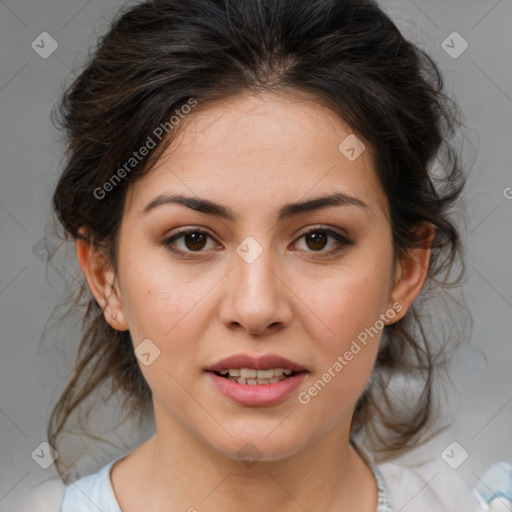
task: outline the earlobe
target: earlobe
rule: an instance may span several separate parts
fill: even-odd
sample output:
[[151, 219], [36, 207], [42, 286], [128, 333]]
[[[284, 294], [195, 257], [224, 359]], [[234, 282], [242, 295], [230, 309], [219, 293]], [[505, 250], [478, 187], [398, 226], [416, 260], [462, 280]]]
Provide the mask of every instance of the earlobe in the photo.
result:
[[[76, 239], [76, 252], [78, 261], [92, 294], [103, 311], [105, 319], [113, 329], [124, 331], [128, 329], [119, 290], [115, 285], [115, 274], [105, 254], [94, 246], [86, 237]], [[85, 233], [81, 229], [81, 234]]]
[[393, 323], [404, 317], [412, 303], [420, 293], [423, 288], [426, 281], [430, 261], [431, 247], [435, 234], [435, 227], [429, 223], [424, 223], [416, 229], [415, 235], [421, 246], [409, 250], [402, 256], [398, 262], [395, 277], [395, 283], [389, 299], [390, 305], [397, 303], [401, 305], [401, 310], [394, 319]]

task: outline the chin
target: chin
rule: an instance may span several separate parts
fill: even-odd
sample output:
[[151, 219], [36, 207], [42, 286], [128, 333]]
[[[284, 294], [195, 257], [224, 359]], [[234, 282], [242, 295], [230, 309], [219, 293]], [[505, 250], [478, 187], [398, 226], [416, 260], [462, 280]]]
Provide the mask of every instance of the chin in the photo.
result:
[[[265, 422], [264, 426], [258, 430], [253, 424], [248, 429], [239, 424], [238, 432], [231, 429], [227, 429], [233, 437], [226, 435], [219, 439], [215, 440], [211, 439], [204, 439], [213, 450], [226, 457], [244, 462], [250, 468], [256, 461], [263, 462], [270, 462], [283, 460], [294, 455], [306, 446], [307, 442], [304, 438], [304, 432], [291, 432], [287, 429], [274, 422], [272, 428], [268, 428], [268, 422]], [[278, 431], [282, 428], [281, 432]]]

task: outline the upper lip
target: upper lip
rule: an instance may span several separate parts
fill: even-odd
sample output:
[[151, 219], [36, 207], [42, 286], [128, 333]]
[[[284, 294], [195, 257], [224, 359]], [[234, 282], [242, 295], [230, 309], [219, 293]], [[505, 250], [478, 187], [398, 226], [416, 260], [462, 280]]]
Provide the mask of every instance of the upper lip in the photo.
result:
[[211, 372], [218, 372], [225, 369], [230, 369], [245, 368], [259, 370], [274, 369], [278, 368], [287, 369], [297, 372], [305, 371], [306, 369], [302, 365], [280, 356], [272, 354], [269, 354], [255, 357], [247, 354], [236, 354], [221, 360], [205, 369]]

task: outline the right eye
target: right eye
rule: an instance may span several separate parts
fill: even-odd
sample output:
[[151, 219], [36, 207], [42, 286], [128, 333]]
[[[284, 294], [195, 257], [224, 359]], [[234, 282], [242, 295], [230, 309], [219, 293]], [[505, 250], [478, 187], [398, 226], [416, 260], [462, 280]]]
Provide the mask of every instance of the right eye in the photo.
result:
[[206, 252], [202, 249], [204, 249], [207, 244], [208, 238], [214, 240], [207, 232], [196, 229], [186, 229], [174, 234], [163, 241], [163, 245], [175, 254], [187, 258], [192, 253]]

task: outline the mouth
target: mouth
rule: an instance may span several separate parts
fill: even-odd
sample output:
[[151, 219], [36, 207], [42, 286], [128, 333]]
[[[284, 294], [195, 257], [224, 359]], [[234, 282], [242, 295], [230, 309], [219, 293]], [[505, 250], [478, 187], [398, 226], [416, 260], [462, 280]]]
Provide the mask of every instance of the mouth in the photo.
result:
[[[258, 356], [251, 356], [247, 354], [236, 354], [225, 358], [206, 368], [207, 371], [214, 372], [223, 377], [228, 378], [237, 382], [251, 385], [258, 384], [257, 380], [265, 380], [261, 383], [268, 383], [267, 381], [274, 379], [278, 379], [275, 383], [293, 374], [306, 371], [306, 368], [300, 364], [278, 355], [269, 354]], [[246, 381], [239, 382], [240, 377]]]
[[211, 377], [211, 381], [219, 392], [231, 400], [245, 406], [268, 406], [275, 405], [289, 398], [301, 383], [308, 372], [306, 368], [299, 364], [277, 355], [267, 355], [255, 357], [244, 354], [238, 354], [224, 359], [207, 368], [206, 373]]
[[262, 370], [258, 370], [250, 368], [229, 368], [214, 372], [219, 376], [227, 379], [233, 382], [250, 386], [266, 384], [274, 384], [303, 372], [297, 372], [290, 369], [278, 368], [274, 368]]

